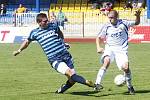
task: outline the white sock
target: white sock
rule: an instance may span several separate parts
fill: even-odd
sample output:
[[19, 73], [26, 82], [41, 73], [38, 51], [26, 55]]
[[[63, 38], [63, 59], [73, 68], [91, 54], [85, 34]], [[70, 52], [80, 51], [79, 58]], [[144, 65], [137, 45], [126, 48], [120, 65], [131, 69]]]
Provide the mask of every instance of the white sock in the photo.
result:
[[106, 68], [105, 67], [101, 67], [98, 72], [95, 84], [100, 84], [106, 71]]
[[125, 73], [126, 84], [128, 88], [129, 86], [129, 88], [132, 87], [131, 80], [131, 72], [130, 69], [128, 73]]

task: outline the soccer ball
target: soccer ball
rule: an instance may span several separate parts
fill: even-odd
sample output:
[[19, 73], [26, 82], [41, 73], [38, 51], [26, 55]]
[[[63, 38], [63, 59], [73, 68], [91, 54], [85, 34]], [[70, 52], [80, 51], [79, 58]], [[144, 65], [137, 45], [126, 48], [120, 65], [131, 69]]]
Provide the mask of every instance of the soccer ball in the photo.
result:
[[114, 83], [118, 86], [123, 86], [125, 83], [125, 76], [121, 74], [117, 74], [119, 75], [116, 75], [114, 79]]

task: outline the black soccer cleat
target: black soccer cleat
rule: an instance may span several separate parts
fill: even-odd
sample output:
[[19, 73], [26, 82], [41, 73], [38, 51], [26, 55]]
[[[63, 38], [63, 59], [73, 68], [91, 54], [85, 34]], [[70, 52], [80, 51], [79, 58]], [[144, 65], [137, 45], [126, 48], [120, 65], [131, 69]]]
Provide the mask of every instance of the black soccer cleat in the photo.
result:
[[128, 87], [128, 92], [129, 94], [134, 95], [135, 93], [135, 91], [133, 87], [129, 87], [131, 88]]
[[99, 91], [104, 88], [103, 87], [101, 84], [100, 84], [95, 84], [94, 91]]

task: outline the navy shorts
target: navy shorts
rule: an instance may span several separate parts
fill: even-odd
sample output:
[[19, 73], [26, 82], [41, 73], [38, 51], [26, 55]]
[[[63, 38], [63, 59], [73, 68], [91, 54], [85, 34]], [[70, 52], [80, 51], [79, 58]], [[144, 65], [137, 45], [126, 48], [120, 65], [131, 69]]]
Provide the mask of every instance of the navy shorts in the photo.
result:
[[[69, 68], [72, 69], [74, 68], [73, 61], [73, 59], [71, 55], [68, 51], [65, 51], [61, 52], [55, 55], [51, 58], [48, 59], [49, 62], [52, 66], [53, 62], [57, 61], [59, 63], [63, 62], [66, 63]], [[57, 69], [57, 65], [56, 68], [54, 69]]]

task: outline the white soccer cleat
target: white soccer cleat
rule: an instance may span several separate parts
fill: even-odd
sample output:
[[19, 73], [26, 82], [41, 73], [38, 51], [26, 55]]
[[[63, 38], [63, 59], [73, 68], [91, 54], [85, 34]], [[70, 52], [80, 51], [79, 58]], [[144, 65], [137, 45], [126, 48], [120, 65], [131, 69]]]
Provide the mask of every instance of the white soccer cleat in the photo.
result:
[[99, 91], [104, 88], [103, 87], [101, 84], [100, 84], [95, 84], [94, 91]]

